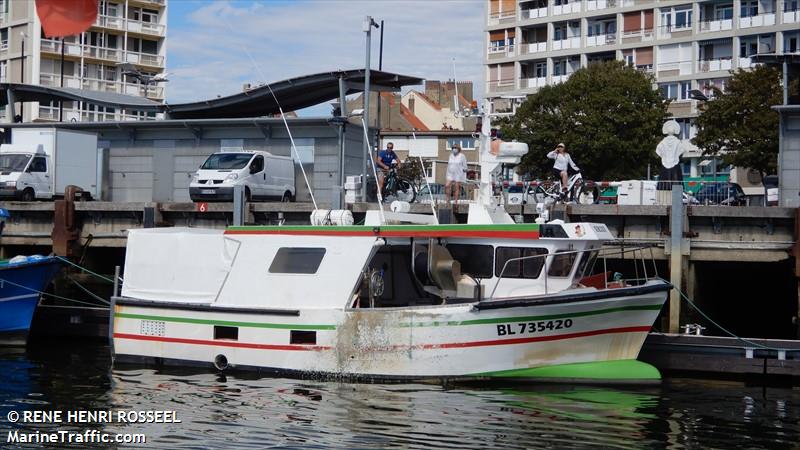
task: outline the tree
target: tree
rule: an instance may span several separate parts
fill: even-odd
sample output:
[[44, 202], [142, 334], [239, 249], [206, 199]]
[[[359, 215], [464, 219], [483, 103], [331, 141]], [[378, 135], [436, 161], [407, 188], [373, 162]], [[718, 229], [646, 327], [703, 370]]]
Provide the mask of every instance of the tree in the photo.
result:
[[763, 175], [776, 172], [779, 143], [779, 114], [770, 107], [782, 104], [781, 73], [776, 69], [766, 66], [757, 66], [751, 70], [737, 70], [727, 83], [725, 93], [716, 89], [713, 98], [701, 106], [702, 110], [696, 121], [698, 132], [693, 140], [694, 144], [703, 149], [704, 154], [720, 156], [726, 164], [757, 170]]
[[667, 108], [668, 104], [654, 87], [653, 77], [617, 61], [590, 64], [577, 71], [564, 83], [546, 86], [528, 98], [518, 109], [514, 117], [504, 123], [502, 129], [504, 137], [528, 143], [530, 149], [518, 169], [520, 173], [531, 172], [535, 177], [549, 174], [553, 163], [545, 157], [559, 142], [563, 142], [588, 179], [609, 179], [641, 178], [646, 175], [648, 163], [657, 164], [655, 149], [661, 137], [661, 128], [668, 115]]

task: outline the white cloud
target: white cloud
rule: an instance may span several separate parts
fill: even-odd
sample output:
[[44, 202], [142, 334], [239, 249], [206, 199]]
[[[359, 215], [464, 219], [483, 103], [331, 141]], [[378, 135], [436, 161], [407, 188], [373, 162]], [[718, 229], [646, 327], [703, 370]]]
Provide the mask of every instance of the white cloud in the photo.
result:
[[[378, 21], [385, 20], [383, 70], [430, 79], [452, 79], [455, 58], [457, 79], [474, 81], [476, 99], [483, 92], [483, 0], [393, 0], [371, 1], [310, 0], [305, 1], [249, 3], [221, 1], [198, 3], [199, 7], [187, 17], [171, 19], [168, 37], [168, 70], [171, 74], [167, 91], [168, 101], [173, 103], [206, 99], [241, 91], [242, 84], [248, 82], [270, 82], [312, 73], [364, 67], [365, 37], [361, 29], [364, 16], [371, 15]], [[373, 30], [373, 68], [377, 68], [379, 30]]]

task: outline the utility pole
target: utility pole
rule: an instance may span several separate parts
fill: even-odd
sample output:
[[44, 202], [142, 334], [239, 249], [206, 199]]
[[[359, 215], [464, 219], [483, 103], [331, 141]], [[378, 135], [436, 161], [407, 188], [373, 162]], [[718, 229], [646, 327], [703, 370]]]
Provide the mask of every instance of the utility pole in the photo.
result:
[[[21, 53], [20, 76], [20, 85], [25, 83], [24, 79], [25, 65], [25, 40], [26, 36], [25, 32], [21, 31], [20, 33], [21, 37]], [[24, 102], [20, 101], [20, 122], [22, 122], [24, 117]]]
[[[363, 117], [366, 125], [368, 134], [370, 124], [369, 117], [370, 95], [370, 67], [371, 45], [371, 32], [372, 27], [378, 28], [379, 26], [371, 16], [366, 16], [361, 29], [366, 33], [366, 57], [365, 66], [364, 101], [364, 113]], [[364, 155], [365, 159], [364, 170], [364, 179], [362, 185], [362, 201], [366, 201], [366, 179], [367, 175], [370, 171], [370, 165], [372, 160], [369, 140], [365, 138], [364, 145]]]
[[[382, 106], [381, 95], [379, 91], [377, 107], [377, 122], [378, 134], [375, 141], [376, 149], [380, 150], [378, 146], [380, 142], [380, 131], [382, 128], [382, 119], [381, 112]], [[380, 20], [380, 28], [379, 59], [378, 70], [382, 71], [383, 50], [384, 24], [384, 20]]]
[[[60, 87], [64, 88], [64, 67], [65, 45], [64, 39], [62, 36], [61, 41], [61, 49], [60, 72]], [[63, 100], [59, 100], [59, 121], [63, 123]]]

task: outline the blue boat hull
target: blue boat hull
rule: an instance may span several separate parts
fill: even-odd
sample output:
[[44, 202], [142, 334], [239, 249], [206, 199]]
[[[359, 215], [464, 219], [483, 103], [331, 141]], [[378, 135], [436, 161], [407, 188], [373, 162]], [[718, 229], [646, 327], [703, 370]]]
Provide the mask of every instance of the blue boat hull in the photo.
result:
[[24, 336], [30, 328], [32, 318], [39, 300], [40, 292], [44, 290], [61, 268], [61, 261], [54, 257], [45, 257], [37, 260], [12, 264], [0, 264], [0, 341], [6, 340], [6, 338]]

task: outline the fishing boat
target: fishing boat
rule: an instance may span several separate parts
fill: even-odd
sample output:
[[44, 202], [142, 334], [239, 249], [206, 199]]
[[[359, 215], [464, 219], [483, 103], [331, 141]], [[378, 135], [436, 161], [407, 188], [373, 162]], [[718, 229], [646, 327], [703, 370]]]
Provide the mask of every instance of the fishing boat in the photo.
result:
[[[19, 256], [6, 260], [0, 261], [0, 344], [9, 345], [25, 344], [32, 319], [40, 298], [40, 293], [44, 291], [61, 268], [62, 264], [58, 257], [34, 255], [32, 256]], [[5, 223], [5, 219], [9, 216], [7, 210], [0, 208], [0, 236]]]
[[614, 251], [614, 237], [603, 223], [515, 223], [491, 188], [502, 163], [517, 163], [527, 150], [526, 144], [491, 141], [488, 118], [483, 121], [480, 155], [481, 175], [477, 197], [470, 203], [467, 224], [438, 224], [436, 216], [378, 209], [367, 212], [364, 225], [352, 225], [350, 220], [318, 220], [322, 217], [346, 217], [349, 212], [314, 214], [316, 226], [236, 226], [221, 230], [174, 228], [133, 230], [129, 231], [122, 292], [112, 299], [113, 323], [111, 334], [115, 362], [137, 362], [209, 366], [218, 370], [247, 369], [298, 376], [374, 380], [465, 379], [501, 378], [611, 382], [653, 382], [661, 379], [657, 369], [635, 360], [672, 287], [654, 274], [654, 264], [636, 260], [637, 277], [626, 279], [605, 269], [604, 262]]

